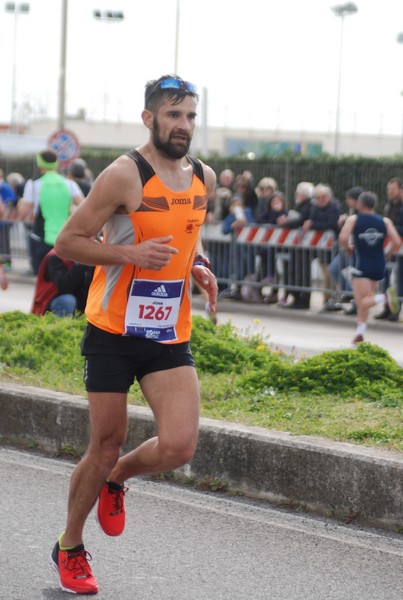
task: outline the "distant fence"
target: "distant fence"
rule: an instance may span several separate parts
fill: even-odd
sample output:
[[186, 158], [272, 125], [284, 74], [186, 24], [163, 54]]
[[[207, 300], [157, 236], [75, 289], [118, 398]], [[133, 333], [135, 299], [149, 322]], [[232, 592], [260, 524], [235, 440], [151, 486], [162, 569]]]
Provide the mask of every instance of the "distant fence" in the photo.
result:
[[[207, 158], [206, 161], [218, 175], [223, 169], [228, 168], [239, 174], [246, 170], [252, 172], [256, 185], [261, 178], [269, 176], [276, 180], [279, 188], [284, 193], [291, 207], [294, 201], [293, 195], [297, 184], [301, 181], [309, 181], [315, 184], [320, 183], [325, 183], [331, 186], [335, 196], [340, 199], [343, 205], [346, 190], [354, 186], [360, 186], [377, 194], [380, 200], [379, 209], [381, 211], [385, 202], [387, 180], [397, 176], [403, 178], [403, 161], [396, 159], [342, 158], [338, 159], [326, 157], [311, 159], [296, 156], [292, 158], [266, 158], [251, 160], [232, 158], [225, 159], [219, 158]], [[20, 172], [26, 179], [39, 176], [34, 157], [14, 157], [0, 156], [0, 167], [5, 173]], [[120, 154], [125, 150], [107, 151], [95, 151], [85, 150], [82, 154], [95, 177]]]

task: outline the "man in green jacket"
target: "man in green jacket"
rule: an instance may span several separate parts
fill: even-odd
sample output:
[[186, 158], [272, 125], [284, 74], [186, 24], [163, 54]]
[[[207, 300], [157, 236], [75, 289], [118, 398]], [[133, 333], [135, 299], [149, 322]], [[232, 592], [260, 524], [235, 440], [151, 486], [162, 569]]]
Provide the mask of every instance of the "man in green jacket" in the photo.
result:
[[33, 272], [37, 274], [41, 262], [44, 257], [53, 247], [58, 234], [64, 224], [70, 216], [72, 208], [83, 200], [83, 194], [75, 181], [68, 179], [57, 173], [58, 162], [56, 153], [47, 149], [37, 155], [37, 165], [41, 174], [36, 180], [29, 179], [25, 185], [23, 197], [18, 203], [18, 212], [21, 219], [26, 219], [32, 211], [34, 216], [33, 227], [30, 238], [30, 253]]

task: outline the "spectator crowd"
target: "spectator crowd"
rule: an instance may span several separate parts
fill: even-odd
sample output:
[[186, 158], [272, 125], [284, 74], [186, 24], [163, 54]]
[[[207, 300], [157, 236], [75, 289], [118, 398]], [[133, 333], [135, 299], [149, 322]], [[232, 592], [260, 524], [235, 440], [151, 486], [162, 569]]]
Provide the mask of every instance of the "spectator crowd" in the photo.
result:
[[[357, 260], [357, 250], [348, 251], [338, 243], [338, 238], [349, 217], [365, 209], [359, 203], [359, 198], [366, 190], [358, 186], [347, 189], [342, 200], [335, 197], [330, 186], [322, 183], [300, 182], [295, 188], [292, 199], [286, 198], [273, 177], [267, 176], [255, 183], [251, 172], [246, 171], [236, 176], [229, 168], [219, 172], [215, 195], [209, 199], [209, 208], [206, 223], [220, 224], [221, 233], [236, 236], [243, 226], [253, 225], [286, 229], [298, 229], [300, 242], [287, 245], [279, 242], [272, 245], [262, 243], [253, 255], [248, 251], [247, 244], [228, 251], [224, 261], [220, 260], [216, 266], [218, 278], [223, 281], [232, 280], [230, 293], [223, 282], [221, 286], [222, 294], [249, 301], [275, 303], [286, 309], [309, 309], [312, 287], [312, 263], [314, 258], [322, 274], [324, 294], [323, 311], [343, 310], [347, 315], [357, 315], [357, 308], [353, 289], [354, 267]], [[374, 318], [399, 321], [399, 311], [391, 311], [385, 295], [387, 289], [392, 285], [401, 300], [403, 296], [403, 256], [393, 253], [385, 262], [385, 268], [382, 279], [378, 283], [379, 292], [385, 296], [383, 309]], [[403, 238], [403, 181], [398, 177], [394, 177], [386, 183], [386, 200], [381, 216], [392, 223], [399, 235]], [[335, 242], [331, 252], [327, 249], [314, 249], [302, 241], [309, 232], [326, 232], [333, 232]], [[235, 263], [228, 267], [229, 253]], [[378, 198], [374, 210], [378, 210]]]
[[[211, 256], [222, 294], [248, 301], [275, 304], [287, 310], [308, 309], [311, 304], [313, 259], [322, 276], [324, 295], [323, 311], [343, 310], [347, 315], [357, 315], [357, 307], [352, 284], [357, 255], [336, 241], [351, 216], [359, 214], [359, 197], [366, 191], [358, 185], [347, 189], [342, 200], [335, 197], [329, 184], [302, 181], [297, 184], [291, 198], [287, 198], [273, 177], [266, 176], [255, 182], [252, 172], [246, 171], [236, 175], [231, 169], [224, 169], [218, 175], [215, 193], [209, 199], [206, 223], [219, 225], [222, 234], [235, 237], [240, 228], [251, 224], [264, 227], [297, 231], [299, 242], [291, 244], [261, 244], [253, 252], [240, 245], [234, 250], [227, 245], [218, 257]], [[30, 257], [32, 274], [36, 276], [36, 294], [32, 311], [38, 314], [51, 311], [61, 316], [83, 310], [91, 274], [85, 266], [63, 262], [54, 254], [53, 245], [59, 231], [74, 209], [88, 193], [93, 181], [91, 173], [83, 159], [74, 159], [63, 173], [59, 167], [56, 154], [47, 148], [37, 156], [39, 178], [26, 180], [18, 173], [9, 173], [6, 177], [0, 168], [0, 287], [7, 289], [7, 272], [11, 265], [10, 232], [11, 222], [7, 219], [11, 211], [17, 212], [25, 227]], [[386, 290], [393, 286], [399, 299], [403, 298], [403, 256], [395, 253], [387, 260], [382, 280], [378, 281], [378, 290], [383, 300], [383, 308], [374, 318], [398, 321], [401, 302], [398, 310], [390, 311]], [[390, 220], [400, 237], [403, 237], [403, 181], [398, 177], [394, 177], [386, 183], [386, 200], [381, 216]], [[309, 232], [329, 232], [333, 232], [335, 243], [330, 251], [326, 248], [315, 249], [302, 242]]]

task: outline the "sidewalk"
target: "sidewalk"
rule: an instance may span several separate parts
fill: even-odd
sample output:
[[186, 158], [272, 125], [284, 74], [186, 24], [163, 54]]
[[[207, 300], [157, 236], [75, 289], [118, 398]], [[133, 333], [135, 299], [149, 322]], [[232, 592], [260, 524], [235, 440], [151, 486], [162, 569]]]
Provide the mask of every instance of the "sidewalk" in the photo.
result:
[[31, 271], [29, 259], [12, 256], [11, 266], [11, 270], [7, 274], [10, 281], [17, 281], [23, 283], [34, 283], [35, 278]]

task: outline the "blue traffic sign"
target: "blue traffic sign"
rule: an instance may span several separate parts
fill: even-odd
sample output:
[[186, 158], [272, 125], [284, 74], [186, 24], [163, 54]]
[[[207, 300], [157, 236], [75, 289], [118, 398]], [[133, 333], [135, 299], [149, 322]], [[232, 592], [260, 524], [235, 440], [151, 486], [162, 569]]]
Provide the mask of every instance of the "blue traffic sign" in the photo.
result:
[[65, 129], [60, 129], [51, 135], [48, 140], [49, 148], [53, 150], [57, 155], [60, 164], [67, 164], [72, 160], [80, 155], [80, 145], [78, 139], [74, 133]]

